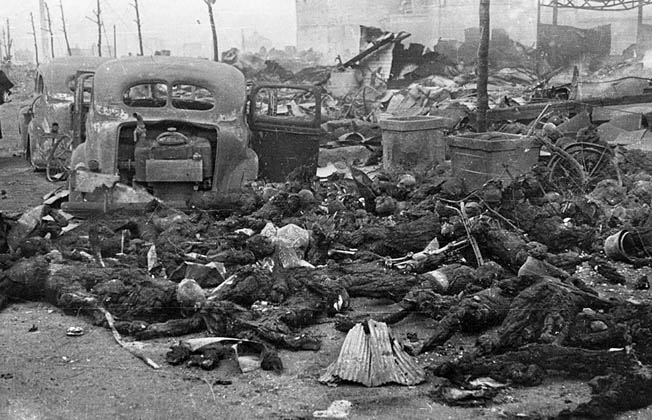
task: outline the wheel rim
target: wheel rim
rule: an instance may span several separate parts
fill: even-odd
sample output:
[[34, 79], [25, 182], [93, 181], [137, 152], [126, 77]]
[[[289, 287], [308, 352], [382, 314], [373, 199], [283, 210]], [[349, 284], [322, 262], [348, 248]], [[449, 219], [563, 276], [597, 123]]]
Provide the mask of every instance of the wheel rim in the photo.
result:
[[605, 178], [605, 172], [614, 172], [618, 176], [618, 168], [613, 163], [614, 152], [609, 146], [593, 143], [572, 143], [563, 149], [578, 162], [585, 174], [585, 185], [580, 185], [577, 174], [577, 169], [572, 166], [565, 158], [559, 155], [555, 155], [551, 160], [548, 165], [550, 169], [549, 181], [557, 188], [578, 191], [578, 190], [585, 191], [594, 187], [597, 181]]
[[72, 151], [72, 141], [70, 137], [65, 135], [56, 140], [53, 145], [48, 161], [47, 160], [46, 173], [47, 179], [52, 182], [61, 181], [67, 179]]

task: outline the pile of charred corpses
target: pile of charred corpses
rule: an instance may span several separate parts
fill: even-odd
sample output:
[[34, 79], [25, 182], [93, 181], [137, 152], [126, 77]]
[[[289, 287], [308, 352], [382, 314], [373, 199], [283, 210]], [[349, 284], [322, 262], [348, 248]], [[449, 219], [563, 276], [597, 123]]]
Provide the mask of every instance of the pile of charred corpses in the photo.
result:
[[[186, 363], [210, 370], [226, 359], [237, 360], [240, 368], [284, 369], [276, 349], [320, 351], [321, 340], [305, 330], [324, 318], [347, 334], [340, 356], [319, 379], [325, 383], [350, 380], [371, 386], [392, 382], [412, 385], [437, 377], [432, 397], [451, 404], [486, 401], [501, 390], [499, 386], [473, 386], [478, 377], [491, 384], [537, 385], [551, 368], [573, 378], [592, 379], [593, 398], [573, 410], [560, 413], [559, 418], [611, 418], [618, 412], [652, 404], [652, 308], [647, 280], [652, 229], [649, 221], [652, 181], [642, 163], [650, 160], [640, 152], [628, 152], [622, 165], [622, 180], [603, 179], [586, 195], [560, 190], [535, 170], [506, 185], [491, 182], [471, 193], [445, 167], [431, 173], [368, 176], [356, 169], [319, 180], [295, 171], [285, 184], [259, 185], [234, 193], [216, 195], [191, 204], [191, 210], [180, 212], [154, 201], [148, 210], [137, 215], [117, 212], [80, 221], [47, 204], [21, 214], [3, 214], [0, 223], [0, 290], [2, 307], [16, 300], [46, 300], [70, 312], [87, 314], [94, 323], [111, 327], [118, 342], [153, 366], [123, 335], [139, 340], [204, 332], [204, 337], [181, 342], [166, 355], [169, 363]], [[461, 357], [423, 367], [415, 356], [438, 349], [459, 331], [479, 334], [474, 349]], [[403, 342], [387, 327], [415, 314], [438, 321], [427, 336]], [[357, 298], [391, 300], [381, 317], [356, 309]], [[356, 349], [366, 349], [366, 370], [355, 369]]]

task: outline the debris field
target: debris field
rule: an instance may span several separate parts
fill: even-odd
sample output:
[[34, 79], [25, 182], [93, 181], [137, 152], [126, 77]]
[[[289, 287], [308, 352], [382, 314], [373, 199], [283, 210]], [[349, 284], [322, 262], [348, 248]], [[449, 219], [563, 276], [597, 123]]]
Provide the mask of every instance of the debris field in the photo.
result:
[[[403, 41], [402, 34], [386, 34], [359, 57], [334, 69], [314, 67], [293, 74], [274, 62], [250, 57], [259, 67], [242, 70], [259, 80], [316, 82], [324, 86], [319, 167], [296, 166], [282, 182], [256, 181], [234, 191], [196, 195], [180, 210], [154, 198], [139, 213], [123, 209], [83, 215], [65, 212], [65, 186], [46, 197], [43, 204], [22, 213], [0, 212], [0, 311], [18, 301], [44, 301], [110, 330], [117, 344], [155, 370], [161, 366], [139, 350], [139, 342], [164, 337], [180, 337], [163, 358], [178, 369], [232, 369], [242, 374], [259, 368], [282, 374], [285, 368], [279, 350], [319, 352], [324, 338], [311, 333], [310, 327], [322, 323], [345, 336], [339, 356], [315, 378], [315, 386], [378, 386], [396, 384], [425, 389], [435, 403], [469, 407], [500, 405], [500, 395], [510, 388], [531, 387], [559, 377], [588, 381], [592, 398], [548, 417], [534, 413], [505, 413], [505, 418], [552, 419], [608, 419], [652, 404], [652, 209], [652, 154], [643, 146], [652, 109], [601, 114], [593, 101], [605, 101], [604, 92], [573, 100], [550, 81], [539, 83], [536, 75], [507, 54], [493, 67], [489, 133], [474, 133], [476, 89], [473, 72], [450, 65], [432, 68], [433, 59], [412, 56], [401, 46], [398, 54], [420, 62], [391, 87], [386, 82], [354, 87], [342, 96], [333, 93], [334, 74], [349, 71], [382, 43]], [[419, 140], [401, 132], [395, 157], [387, 158], [388, 135], [407, 119], [427, 126], [439, 154], [433, 160], [410, 158], [408, 144]], [[635, 61], [583, 75], [587, 80], [639, 74]], [[316, 115], [315, 102], [281, 97], [288, 116]], [[425, 334], [396, 335], [391, 327], [410, 316], [415, 322], [434, 323]], [[464, 352], [446, 352], [447, 342], [459, 334], [473, 337], [474, 344]], [[363, 301], [379, 302], [384, 311], [366, 312]], [[633, 92], [623, 90], [611, 102], [619, 104]], [[83, 327], [70, 327], [69, 336], [84, 334]], [[516, 57], [522, 45], [509, 41]], [[338, 415], [315, 412], [315, 418]]]
[[[502, 385], [525, 386], [540, 384], [550, 369], [571, 377], [592, 379], [593, 399], [558, 418], [608, 418], [618, 412], [647, 406], [651, 402], [649, 364], [652, 358], [647, 264], [652, 234], [649, 223], [652, 182], [643, 165], [650, 158], [642, 151], [623, 151], [619, 180], [604, 178], [584, 194], [551, 183], [545, 167], [525, 173], [508, 184], [490, 183], [470, 193], [445, 164], [425, 174], [381, 173], [371, 178], [355, 167], [320, 180], [295, 169], [285, 184], [261, 184], [196, 205], [184, 213], [154, 201], [148, 211], [137, 215], [121, 212], [94, 216], [81, 221], [46, 204], [21, 215], [3, 214], [0, 293], [4, 307], [17, 299], [46, 300], [71, 313], [87, 315], [90, 322], [112, 327], [119, 340], [139, 340], [196, 333], [214, 337], [231, 337], [257, 343], [245, 352], [256, 354], [263, 369], [283, 370], [275, 349], [320, 351], [320, 339], [304, 332], [304, 328], [327, 319], [337, 330], [359, 334], [378, 325], [390, 325], [414, 313], [439, 321], [428, 336], [406, 340], [383, 333], [386, 340], [370, 339], [367, 350], [372, 355], [388, 343], [395, 358], [406, 361], [405, 376], [391, 377], [393, 369], [367, 373], [367, 381], [354, 373], [363, 348], [347, 347], [320, 380], [328, 383], [353, 380], [369, 386], [390, 382], [411, 384], [435, 379], [431, 396], [437, 401], [452, 404], [487, 404], [502, 388], [472, 385], [479, 378], [490, 378]], [[462, 357], [428, 366], [416, 366], [404, 350], [415, 356], [438, 348], [459, 331], [478, 334], [475, 348]], [[182, 343], [167, 355], [169, 363], [193, 365], [208, 369], [233, 356], [233, 346], [213, 343], [198, 353]], [[357, 297], [393, 300], [381, 318], [355, 310]], [[627, 236], [628, 243], [618, 242], [617, 261], [605, 254], [605, 241], [613, 235]]]

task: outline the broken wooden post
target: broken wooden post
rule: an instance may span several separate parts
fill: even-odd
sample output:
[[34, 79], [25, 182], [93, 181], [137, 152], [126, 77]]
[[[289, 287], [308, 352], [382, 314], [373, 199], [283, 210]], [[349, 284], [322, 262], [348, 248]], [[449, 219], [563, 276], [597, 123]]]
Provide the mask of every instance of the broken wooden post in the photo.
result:
[[208, 8], [209, 17], [211, 28], [213, 44], [213, 61], [219, 62], [218, 41], [215, 22], [214, 18], [213, 7], [214, 3], [215, 5], [215, 0], [204, 0]]
[[45, 12], [46, 12], [47, 32], [49, 33], [50, 47], [50, 55], [53, 59], [55, 57], [54, 52], [54, 35], [52, 30], [52, 26], [50, 14], [49, 9], [47, 2], [44, 2]]
[[102, 57], [102, 35], [101, 31], [102, 27], [101, 13], [100, 2], [101, 1], [97, 0], [97, 9], [95, 12], [96, 18], [96, 22], [98, 29], [98, 56]]
[[142, 36], [141, 27], [140, 13], [139, 11], [138, 0], [134, 0], [134, 4], [132, 6], [134, 7], [136, 14], [136, 19], [135, 21], [137, 25], [138, 34], [139, 46], [139, 55], [142, 56], [144, 55]]
[[102, 57], [102, 26], [101, 13], [100, 2], [101, 1], [97, 0], [97, 9], [92, 11], [94, 16], [95, 16], [95, 20], [87, 16], [86, 18], [96, 24], [98, 29], [98, 56]]
[[480, 14], [480, 27], [481, 35], [478, 53], [478, 69], [477, 92], [477, 128], [478, 132], [485, 132], [487, 128], [488, 92], [487, 93], [488, 77], [488, 66], [490, 18], [490, 0], [481, 0], [479, 8]]
[[64, 13], [61, 0], [59, 5], [61, 13], [62, 26], [62, 30], [64, 35], [65, 44], [66, 44], [67, 55], [70, 56], [72, 55], [71, 49], [68, 37], [65, 19]]

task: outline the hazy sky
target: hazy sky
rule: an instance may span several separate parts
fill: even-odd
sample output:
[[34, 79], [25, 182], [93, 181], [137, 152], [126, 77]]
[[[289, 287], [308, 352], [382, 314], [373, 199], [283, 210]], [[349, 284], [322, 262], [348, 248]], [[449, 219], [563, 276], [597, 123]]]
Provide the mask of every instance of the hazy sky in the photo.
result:
[[[242, 33], [248, 36], [255, 31], [271, 40], [276, 47], [296, 44], [296, 22], [294, 0], [216, 0], [214, 10], [221, 50], [242, 44]], [[203, 53], [210, 54], [211, 36], [207, 7], [203, 0], [138, 0], [145, 43], [145, 53], [150, 54], [156, 49], [170, 49], [178, 54], [184, 43], [202, 42], [205, 46]], [[65, 47], [61, 25], [60, 1], [63, 7], [71, 46], [86, 48], [97, 42], [97, 26], [88, 18], [94, 18], [93, 11], [96, 7], [96, 0], [47, 0], [55, 38], [55, 55], [63, 55]], [[113, 25], [117, 26], [116, 33], [118, 54], [137, 53], [138, 47], [133, 0], [101, 0], [100, 4], [108, 38], [113, 42]], [[39, 0], [0, 0], [0, 17], [3, 28], [6, 17], [10, 19], [11, 30], [15, 49], [34, 49], [29, 13], [33, 11], [38, 33], [39, 29]]]

